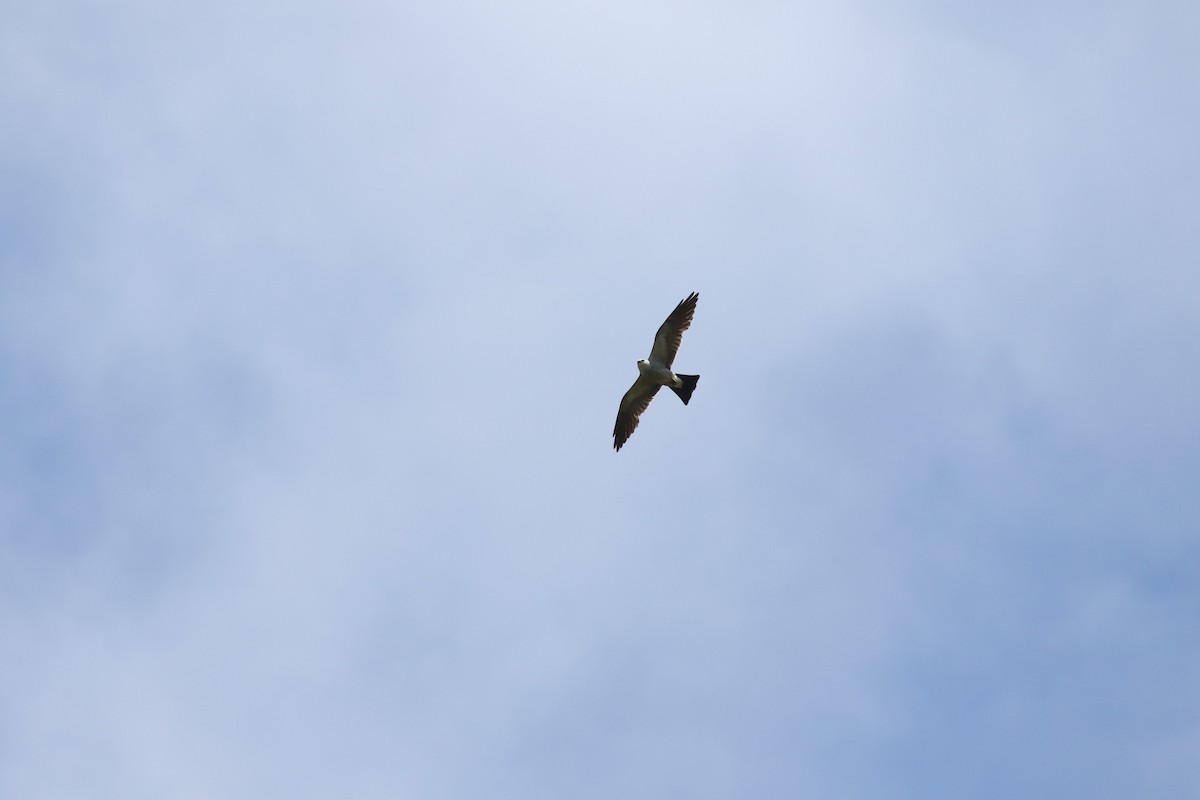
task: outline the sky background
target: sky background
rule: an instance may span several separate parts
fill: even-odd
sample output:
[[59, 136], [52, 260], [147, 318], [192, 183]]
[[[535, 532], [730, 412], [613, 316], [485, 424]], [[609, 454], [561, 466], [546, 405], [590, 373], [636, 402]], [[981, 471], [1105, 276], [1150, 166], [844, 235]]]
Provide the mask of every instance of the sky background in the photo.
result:
[[[0, 4], [0, 797], [40, 798], [529, 798], [1200, 798], [1200, 6], [1194, 2], [1024, 2], [980, 6], [936, 0], [499, 2], [45, 2]], [[663, 392], [619, 455], [610, 446], [615, 409], [666, 314], [692, 290], [701, 298], [675, 367], [703, 376], [688, 408]]]

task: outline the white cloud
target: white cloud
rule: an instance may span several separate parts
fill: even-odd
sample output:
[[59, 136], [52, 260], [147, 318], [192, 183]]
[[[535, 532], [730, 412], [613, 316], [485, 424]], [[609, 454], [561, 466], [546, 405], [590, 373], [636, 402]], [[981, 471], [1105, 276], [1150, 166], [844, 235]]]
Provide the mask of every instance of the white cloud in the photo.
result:
[[[0, 633], [12, 650], [0, 675], [0, 791], [17, 796], [600, 796], [794, 794], [930, 796], [1013, 775], [1007, 787], [1123, 793], [1185, 785], [1195, 704], [1165, 714], [1166, 696], [1187, 697], [1194, 559], [1188, 544], [1196, 382], [1188, 368], [1195, 325], [1193, 105], [1187, 103], [1187, 8], [1138, 19], [1116, 9], [1029, 35], [1018, 7], [997, 25], [926, 3], [885, 11], [867, 6], [450, 4], [255, 7], [123, 4], [100, 14], [63, 2], [5, 13], [0, 102], [21, 111], [4, 131], [0, 324]], [[659, 397], [629, 448], [614, 456], [607, 439], [616, 403], [663, 314], [691, 289], [702, 299], [678, 363], [704, 377], [690, 407]], [[1101, 759], [1103, 785], [1078, 767], [1080, 754]]]

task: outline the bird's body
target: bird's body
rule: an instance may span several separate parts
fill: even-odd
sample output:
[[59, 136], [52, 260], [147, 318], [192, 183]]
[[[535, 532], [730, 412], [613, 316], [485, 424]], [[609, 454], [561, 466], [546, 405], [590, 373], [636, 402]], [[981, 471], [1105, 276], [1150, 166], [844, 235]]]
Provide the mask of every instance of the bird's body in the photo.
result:
[[[685, 404], [690, 400], [691, 393], [694, 389], [694, 381], [688, 389], [687, 378], [697, 378], [700, 376], [680, 376], [675, 373], [667, 366], [643, 359], [637, 362], [639, 373], [639, 380], [644, 380], [656, 385], [670, 388], [678, 393]], [[686, 397], [680, 392], [686, 389]]]
[[655, 364], [645, 359], [642, 359], [637, 362], [637, 367], [640, 373], [639, 377], [643, 377], [660, 385], [676, 385], [677, 379], [673, 372], [667, 366], [660, 364]]
[[691, 324], [698, 296], [694, 291], [679, 304], [659, 328], [649, 358], [637, 361], [639, 376], [622, 398], [613, 432], [615, 450], [619, 450], [636, 428], [641, 415], [662, 385], [669, 388], [687, 405], [698, 382], [699, 375], [682, 375], [674, 373], [671, 368], [681, 342], [682, 334]]

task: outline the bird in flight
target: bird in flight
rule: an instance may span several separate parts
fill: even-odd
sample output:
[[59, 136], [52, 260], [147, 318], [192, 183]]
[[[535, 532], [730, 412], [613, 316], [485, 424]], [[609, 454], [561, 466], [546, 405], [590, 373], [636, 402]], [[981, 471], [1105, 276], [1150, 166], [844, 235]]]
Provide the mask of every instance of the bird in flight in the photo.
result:
[[685, 375], [672, 372], [671, 367], [681, 343], [682, 334], [691, 324], [699, 294], [693, 292], [677, 305], [657, 331], [649, 358], [637, 361], [639, 376], [621, 400], [613, 433], [615, 450], [619, 451], [638, 426], [640, 416], [662, 386], [667, 386], [687, 405], [699, 379], [699, 375]]

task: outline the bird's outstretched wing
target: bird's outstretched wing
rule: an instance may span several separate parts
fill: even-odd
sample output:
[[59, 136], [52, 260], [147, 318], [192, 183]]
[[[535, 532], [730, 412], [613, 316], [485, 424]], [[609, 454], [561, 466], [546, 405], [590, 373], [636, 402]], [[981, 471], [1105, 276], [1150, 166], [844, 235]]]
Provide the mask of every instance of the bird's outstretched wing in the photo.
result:
[[613, 433], [615, 450], [619, 451], [622, 446], [630, 437], [638, 425], [640, 416], [644, 412], [661, 386], [640, 374], [621, 400]]
[[698, 298], [698, 294], [693, 292], [677, 305], [657, 331], [649, 359], [653, 363], [660, 364], [669, 368], [673, 362], [681, 343], [682, 333], [690, 327]]

